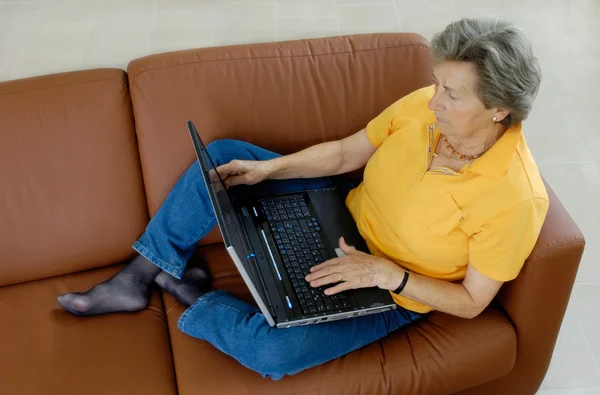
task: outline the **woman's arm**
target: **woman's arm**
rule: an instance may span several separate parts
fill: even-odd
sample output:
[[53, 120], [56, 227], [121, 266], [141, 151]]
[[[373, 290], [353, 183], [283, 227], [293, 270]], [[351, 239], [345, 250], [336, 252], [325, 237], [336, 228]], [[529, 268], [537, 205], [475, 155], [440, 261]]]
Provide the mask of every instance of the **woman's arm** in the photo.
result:
[[280, 157], [269, 161], [271, 166], [271, 172], [268, 178], [274, 179], [307, 178], [330, 176], [344, 173], [358, 169], [365, 165], [376, 149], [367, 138], [366, 129], [364, 129], [344, 139], [318, 144], [305, 149], [296, 153]]
[[[408, 281], [401, 295], [407, 298], [426, 305], [443, 312], [465, 318], [474, 318], [486, 308], [502, 286], [503, 282], [493, 280], [480, 273], [469, 264], [466, 276], [461, 284], [457, 284], [446, 281], [434, 279], [414, 273], [410, 273]], [[329, 295], [350, 289], [376, 286], [380, 288], [393, 291], [399, 287], [405, 275], [404, 270], [398, 265], [383, 258], [357, 251], [354, 247], [349, 247], [341, 238], [340, 247], [347, 255], [333, 259], [311, 268], [311, 273], [305, 278], [314, 287], [338, 283], [324, 292]]]
[[265, 161], [243, 160], [234, 160], [216, 169], [225, 183], [226, 187], [242, 184], [252, 185], [267, 179], [310, 178], [328, 176], [340, 174], [355, 170], [365, 165], [376, 150], [367, 137], [365, 128], [355, 134], [341, 140], [318, 144], [296, 153]]
[[[461, 285], [441, 280], [434, 279], [414, 273], [410, 273], [408, 281], [401, 295], [407, 298], [446, 313], [465, 318], [473, 318], [480, 314], [489, 304], [496, 295], [503, 283], [489, 278], [483, 275], [469, 264], [466, 276]], [[398, 287], [405, 273], [401, 273]]]

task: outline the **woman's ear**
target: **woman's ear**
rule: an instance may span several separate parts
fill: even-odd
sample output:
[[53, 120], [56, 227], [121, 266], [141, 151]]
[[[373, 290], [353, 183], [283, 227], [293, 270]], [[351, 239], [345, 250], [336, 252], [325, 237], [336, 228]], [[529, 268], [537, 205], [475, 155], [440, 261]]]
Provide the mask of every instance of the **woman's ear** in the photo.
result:
[[500, 122], [504, 120], [508, 115], [510, 112], [510, 110], [501, 109], [497, 109], [495, 113], [493, 114], [492, 121], [495, 122]]

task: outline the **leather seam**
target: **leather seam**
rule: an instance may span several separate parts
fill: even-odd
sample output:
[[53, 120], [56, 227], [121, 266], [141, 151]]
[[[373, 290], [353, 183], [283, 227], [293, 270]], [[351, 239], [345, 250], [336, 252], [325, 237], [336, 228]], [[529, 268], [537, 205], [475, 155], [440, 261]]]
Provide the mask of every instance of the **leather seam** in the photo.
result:
[[211, 63], [218, 62], [228, 62], [239, 61], [256, 60], [281, 59], [304, 58], [312, 58], [326, 56], [342, 55], [363, 53], [383, 50], [394, 49], [409, 47], [415, 47], [429, 49], [428, 45], [415, 43], [411, 43], [409, 44], [405, 44], [386, 47], [381, 47], [362, 50], [353, 50], [342, 52], [338, 52], [318, 54], [289, 55], [283, 56], [248, 57], [231, 59], [198, 60], [185, 62], [174, 65], [163, 66], [139, 71], [133, 78], [132, 85], [135, 85], [136, 79], [141, 75], [148, 72], [193, 64]]
[[[475, 343], [470, 344], [469, 347], [475, 346], [510, 331], [515, 332], [514, 326], [508, 326], [508, 327], [482, 339]], [[415, 363], [418, 362], [425, 361], [437, 358], [446, 356], [450, 353], [454, 353], [457, 351], [466, 349], [468, 347], [463, 347], [461, 348], [456, 348], [439, 354], [418, 359], [414, 359]], [[381, 372], [378, 372], [358, 377], [357, 380], [359, 382], [365, 378], [366, 378], [381, 374]], [[307, 390], [310, 391], [322, 391], [326, 388], [324, 388], [321, 386]], [[302, 394], [307, 392], [303, 391], [301, 392], [292, 392], [286, 394], [288, 395], [297, 395]], [[397, 365], [392, 366], [388, 365], [386, 367], [387, 370], [393, 370], [397, 368]], [[514, 367], [514, 360], [512, 365], [511, 372]], [[405, 367], [405, 364], [401, 364], [400, 367]]]
[[122, 79], [118, 81], [113, 79], [99, 79], [97, 80], [88, 81], [82, 82], [77, 82], [54, 85], [38, 88], [34, 88], [27, 90], [20, 90], [9, 92], [4, 93], [0, 93], [0, 96], [15, 94], [32, 92], [61, 87], [80, 85], [83, 85], [91, 83], [104, 82], [115, 82], [122, 86], [125, 90], [125, 92], [128, 92], [128, 86], [124, 83]]
[[[464, 347], [456, 348], [446, 351], [446, 352], [417, 359], [415, 359], [415, 362], [420, 362], [445, 356], [451, 353], [455, 353], [455, 352], [463, 350], [487, 341], [493, 338], [503, 335], [504, 333], [511, 332], [516, 334], [515, 328], [511, 325], [509, 321], [505, 321], [508, 325], [503, 329], [496, 332], [474, 343], [469, 344], [469, 347]], [[398, 366], [391, 366], [391, 370], [392, 369]]]
[[534, 264], [539, 260], [545, 260], [545, 257], [550, 253], [557, 249], [575, 244], [580, 244], [585, 247], [585, 241], [580, 239], [578, 240], [574, 240], [567, 242], [562, 243], [558, 242], [556, 244], [552, 244], [546, 249], [537, 255], [530, 261], [528, 262], [529, 264], [533, 263]]

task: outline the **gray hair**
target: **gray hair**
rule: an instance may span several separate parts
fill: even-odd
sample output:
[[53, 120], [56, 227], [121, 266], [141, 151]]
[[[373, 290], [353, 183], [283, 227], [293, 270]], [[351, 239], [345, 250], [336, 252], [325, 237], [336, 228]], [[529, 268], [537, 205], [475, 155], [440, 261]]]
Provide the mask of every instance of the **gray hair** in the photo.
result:
[[476, 92], [486, 108], [496, 107], [509, 110], [509, 114], [501, 123], [507, 127], [526, 119], [531, 110], [541, 82], [541, 70], [538, 59], [534, 54], [531, 43], [524, 32], [509, 22], [496, 18], [485, 18], [481, 19], [462, 19], [447, 26], [442, 32], [435, 34], [431, 42], [431, 46], [436, 64], [446, 61], [464, 61], [472, 63], [476, 69], [477, 77]]

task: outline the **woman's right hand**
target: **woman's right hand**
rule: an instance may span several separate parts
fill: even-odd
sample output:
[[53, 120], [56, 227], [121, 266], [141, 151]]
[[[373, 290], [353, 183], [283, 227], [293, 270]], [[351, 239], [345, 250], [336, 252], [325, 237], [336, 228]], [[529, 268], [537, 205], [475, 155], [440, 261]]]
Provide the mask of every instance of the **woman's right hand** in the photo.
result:
[[236, 160], [232, 160], [232, 161], [224, 165], [218, 167], [217, 171], [223, 180], [227, 189], [228, 187], [243, 184], [251, 185], [256, 184], [266, 179], [274, 172], [272, 162], [268, 161]]

